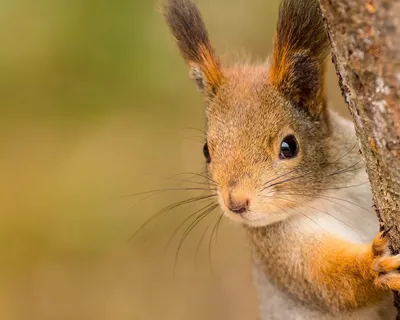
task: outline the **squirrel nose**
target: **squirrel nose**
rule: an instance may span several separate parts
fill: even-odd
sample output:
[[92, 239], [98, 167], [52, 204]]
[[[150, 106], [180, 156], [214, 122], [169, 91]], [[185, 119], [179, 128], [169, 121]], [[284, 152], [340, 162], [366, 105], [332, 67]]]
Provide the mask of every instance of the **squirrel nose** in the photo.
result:
[[229, 210], [235, 213], [240, 214], [244, 213], [248, 210], [250, 202], [249, 199], [245, 199], [237, 200], [233, 199], [230, 197], [228, 205]]

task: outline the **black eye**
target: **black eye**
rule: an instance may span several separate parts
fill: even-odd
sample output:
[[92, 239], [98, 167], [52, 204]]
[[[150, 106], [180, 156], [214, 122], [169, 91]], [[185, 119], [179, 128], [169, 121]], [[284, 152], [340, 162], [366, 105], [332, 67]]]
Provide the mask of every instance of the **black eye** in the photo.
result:
[[206, 142], [203, 148], [203, 153], [205, 158], [208, 164], [209, 163], [211, 162], [211, 158], [209, 150], [208, 145]]
[[280, 159], [290, 159], [296, 157], [298, 153], [298, 144], [296, 138], [292, 135], [288, 135], [290, 136], [285, 137], [282, 142], [280, 148], [280, 156], [279, 154]]

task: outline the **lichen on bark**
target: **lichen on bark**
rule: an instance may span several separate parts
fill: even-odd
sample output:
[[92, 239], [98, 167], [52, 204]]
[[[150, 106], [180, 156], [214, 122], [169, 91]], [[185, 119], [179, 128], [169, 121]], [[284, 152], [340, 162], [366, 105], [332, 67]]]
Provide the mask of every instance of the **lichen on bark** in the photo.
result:
[[[391, 228], [389, 235], [395, 252], [399, 252], [400, 248], [400, 0], [319, 0], [331, 43], [332, 51], [332, 58], [339, 78], [340, 86], [353, 118], [359, 142], [360, 150], [363, 155], [372, 187], [375, 209], [382, 227], [386, 229]], [[400, 300], [396, 301], [399, 310]]]

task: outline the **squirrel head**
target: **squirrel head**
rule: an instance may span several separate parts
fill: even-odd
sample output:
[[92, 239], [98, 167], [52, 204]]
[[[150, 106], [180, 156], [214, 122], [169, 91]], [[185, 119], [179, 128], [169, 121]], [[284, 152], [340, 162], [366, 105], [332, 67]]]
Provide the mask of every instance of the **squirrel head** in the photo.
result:
[[317, 186], [323, 185], [324, 165], [330, 161], [329, 145], [330, 127], [324, 91], [325, 59], [328, 54], [329, 43], [317, 0], [304, 1], [292, 0], [282, 0], [272, 56], [266, 65], [254, 65], [240, 64], [231, 67], [222, 65], [211, 45], [208, 34], [199, 11], [191, 0], [170, 0], [165, 7], [165, 16], [185, 60], [189, 66], [192, 76], [205, 97], [207, 124], [207, 142], [203, 148], [210, 176], [217, 186], [220, 203], [227, 215], [250, 225], [264, 225], [288, 218], [288, 210], [296, 207], [301, 198], [297, 194], [314, 194]]

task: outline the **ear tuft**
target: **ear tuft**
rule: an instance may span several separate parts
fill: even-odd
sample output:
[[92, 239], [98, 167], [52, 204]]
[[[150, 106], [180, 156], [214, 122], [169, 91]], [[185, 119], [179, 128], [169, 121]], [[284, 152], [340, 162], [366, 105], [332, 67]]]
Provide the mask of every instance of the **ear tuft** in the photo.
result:
[[171, 0], [165, 5], [164, 12], [166, 20], [176, 40], [182, 56], [191, 68], [191, 72], [200, 89], [206, 91], [215, 92], [218, 87], [222, 84], [223, 78], [218, 57], [216, 56], [215, 52], [210, 43], [208, 34], [199, 10], [191, 0]]
[[329, 52], [329, 43], [327, 34], [321, 14], [318, 0], [284, 0], [281, 4], [276, 34], [274, 44], [273, 57], [269, 75], [269, 82], [285, 95], [293, 103], [307, 109], [311, 115], [319, 115], [325, 107], [325, 92], [324, 88], [325, 60]]

